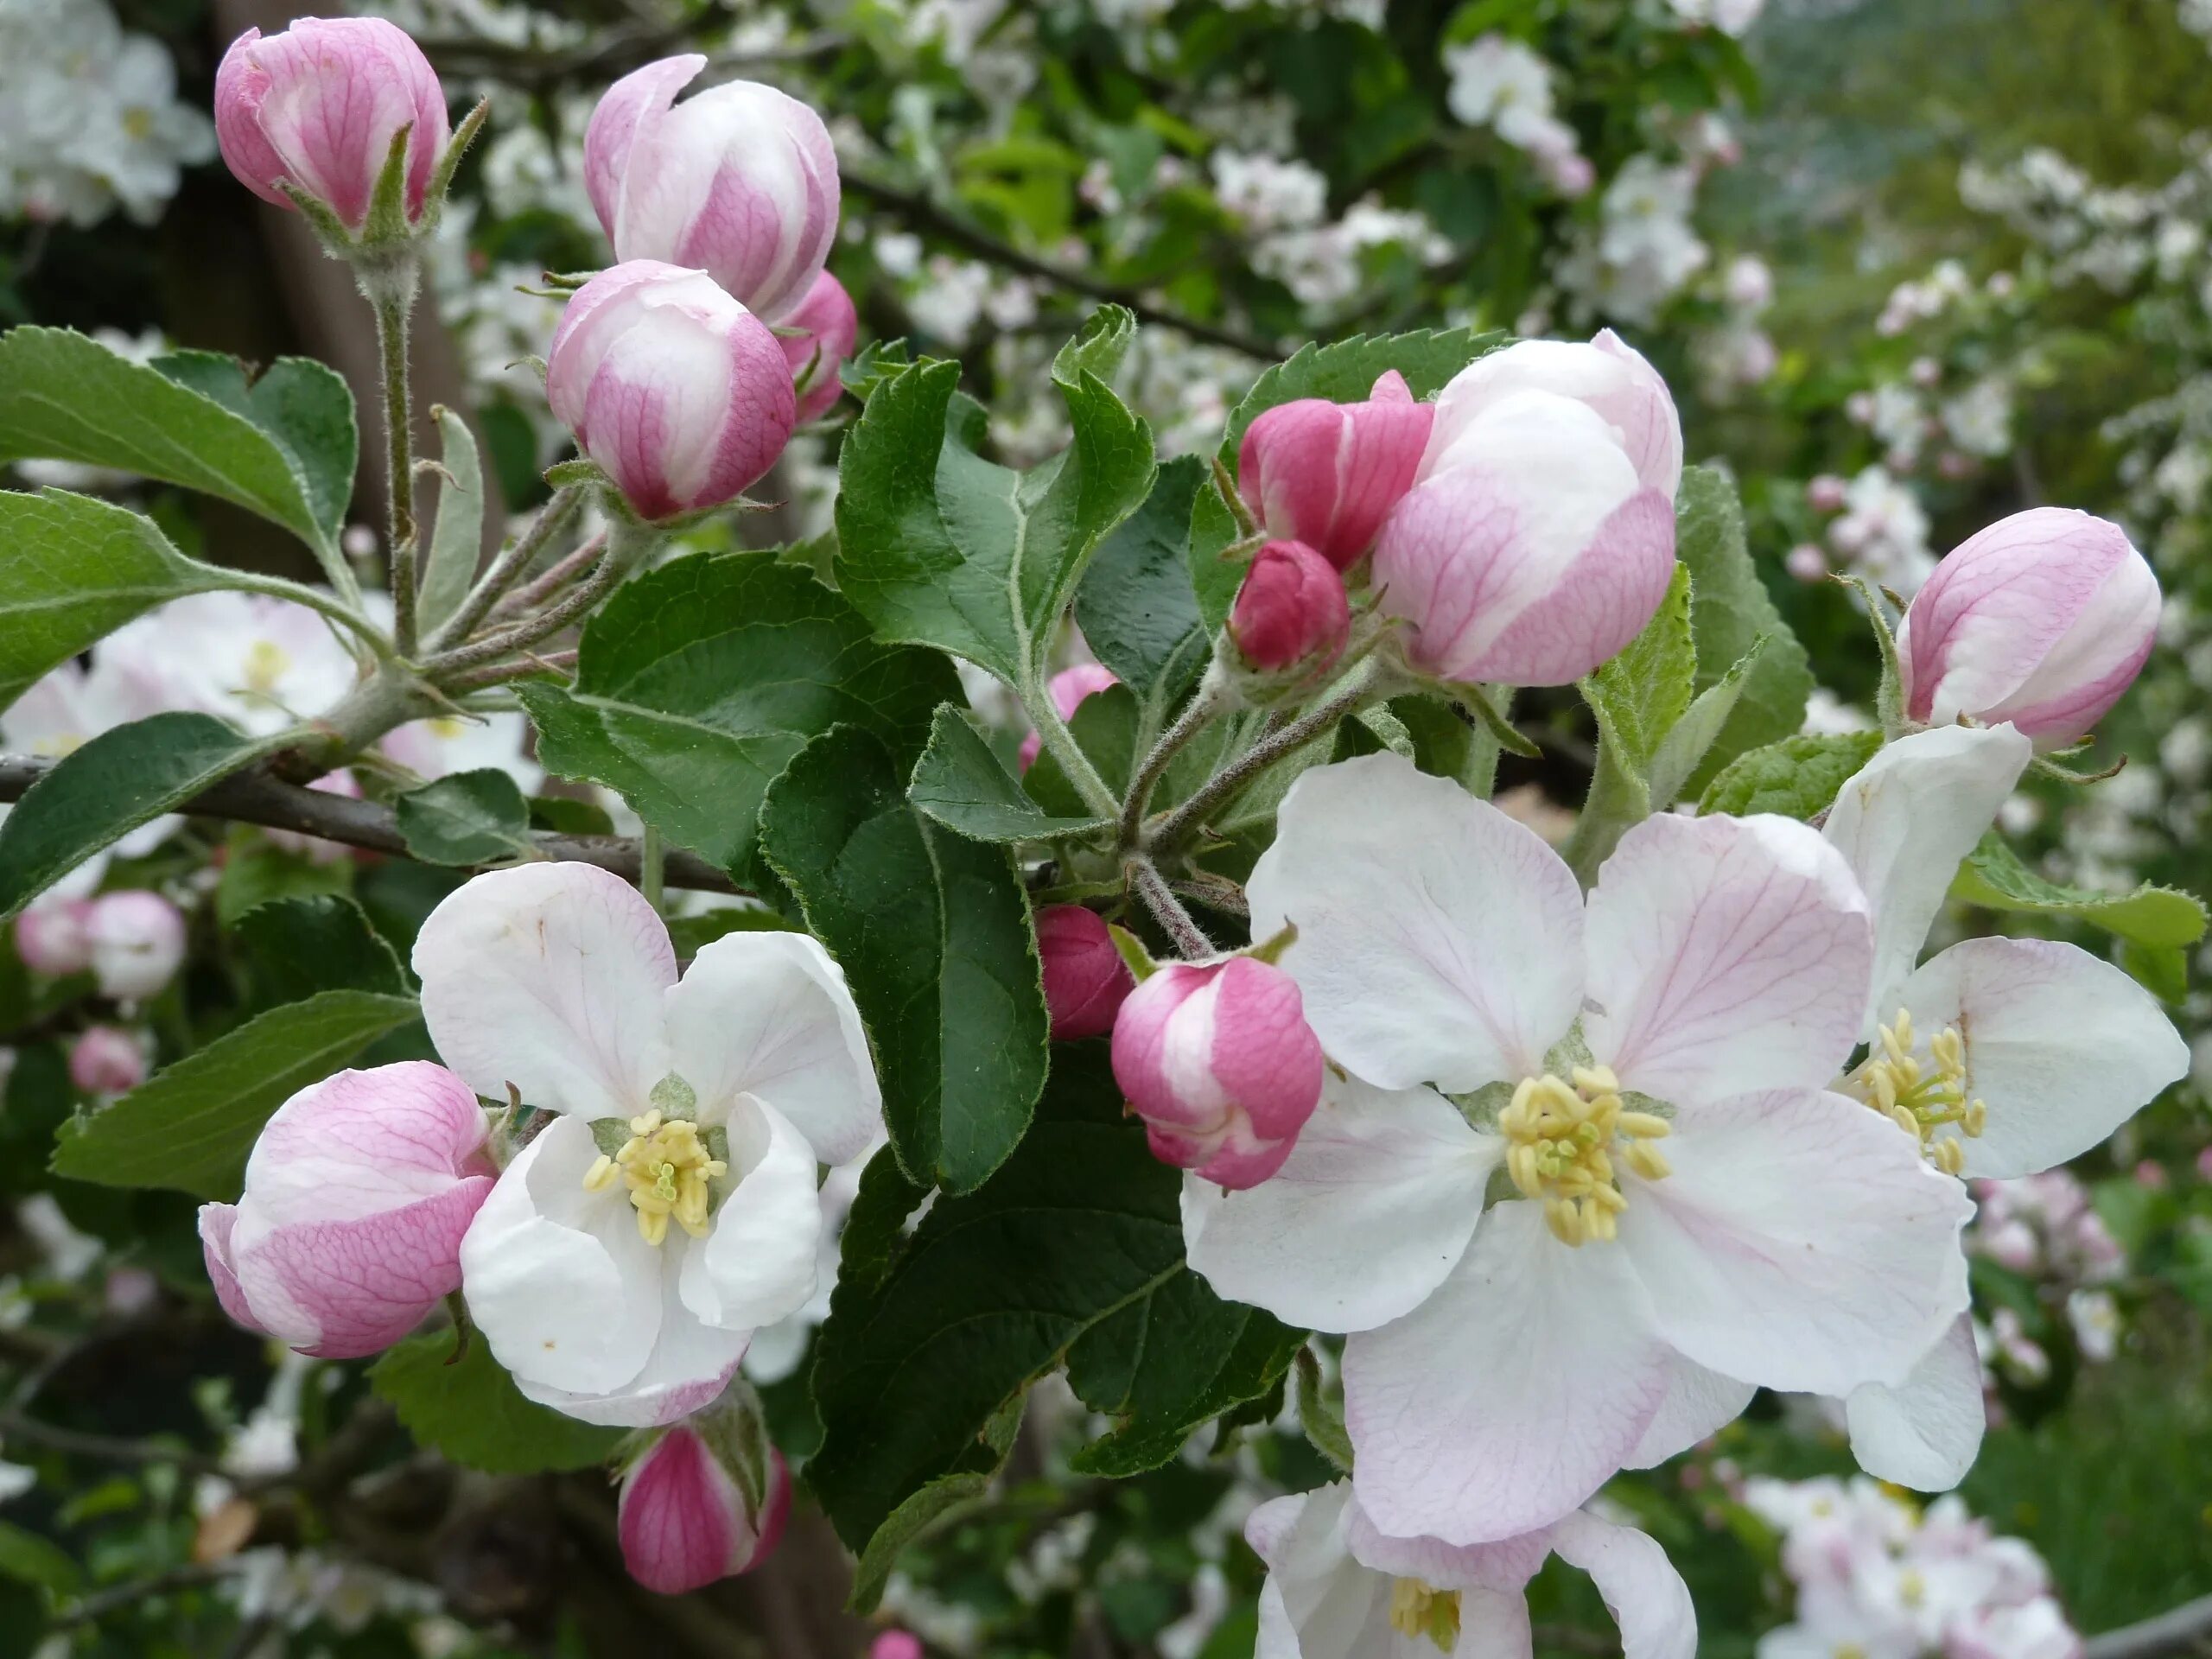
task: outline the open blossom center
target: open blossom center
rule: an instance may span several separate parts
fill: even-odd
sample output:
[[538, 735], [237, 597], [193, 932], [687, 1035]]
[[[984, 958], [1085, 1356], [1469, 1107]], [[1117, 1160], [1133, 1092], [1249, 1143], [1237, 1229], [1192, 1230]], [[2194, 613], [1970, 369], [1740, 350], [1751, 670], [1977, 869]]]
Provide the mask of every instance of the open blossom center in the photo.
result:
[[1497, 1122], [1509, 1143], [1506, 1166], [1516, 1186], [1526, 1198], [1541, 1202], [1551, 1232], [1568, 1246], [1616, 1237], [1618, 1215], [1627, 1205], [1618, 1184], [1614, 1161], [1616, 1154], [1635, 1172], [1650, 1180], [1666, 1176], [1671, 1167], [1653, 1142], [1669, 1135], [1669, 1123], [1657, 1115], [1626, 1109], [1610, 1067], [1573, 1067], [1571, 1084], [1550, 1073], [1522, 1080]]
[[727, 1161], [713, 1157], [696, 1122], [687, 1118], [668, 1118], [657, 1108], [629, 1121], [630, 1136], [612, 1155], [601, 1154], [586, 1173], [583, 1183], [588, 1191], [611, 1189], [619, 1178], [626, 1186], [641, 1236], [651, 1246], [663, 1243], [671, 1218], [694, 1238], [707, 1236], [711, 1209], [711, 1181], [728, 1173]]
[[292, 665], [289, 655], [281, 646], [268, 639], [256, 639], [248, 649], [244, 661], [244, 672], [247, 690], [264, 696], [271, 696]]
[[1389, 1619], [1393, 1629], [1408, 1637], [1427, 1636], [1440, 1651], [1449, 1654], [1457, 1644], [1460, 1628], [1460, 1594], [1456, 1591], [1438, 1591], [1420, 1580], [1402, 1578], [1394, 1581]]
[[1900, 1007], [1895, 1022], [1880, 1027], [1875, 1049], [1847, 1080], [1856, 1095], [1917, 1139], [1929, 1161], [1946, 1173], [1957, 1175], [1964, 1166], [1961, 1143], [1955, 1135], [1938, 1136], [1938, 1130], [1952, 1127], [1968, 1138], [1980, 1136], [1986, 1124], [1986, 1103], [1966, 1096], [1963, 1039], [1955, 1027], [1946, 1027], [1929, 1040], [1926, 1062], [1913, 1053], [1915, 1036], [1909, 1011]]

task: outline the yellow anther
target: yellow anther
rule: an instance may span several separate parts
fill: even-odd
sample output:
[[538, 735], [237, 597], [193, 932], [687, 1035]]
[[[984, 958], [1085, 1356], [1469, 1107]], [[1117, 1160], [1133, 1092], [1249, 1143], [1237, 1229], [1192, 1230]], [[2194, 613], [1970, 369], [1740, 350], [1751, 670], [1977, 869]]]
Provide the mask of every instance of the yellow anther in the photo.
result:
[[270, 696], [291, 664], [291, 659], [284, 649], [270, 640], [258, 639], [246, 651], [243, 666], [246, 689], [264, 696]]
[[1945, 1027], [1929, 1039], [1925, 1063], [1914, 1051], [1914, 1034], [1910, 1013], [1901, 1008], [1895, 1021], [1879, 1027], [1874, 1052], [1845, 1082], [1858, 1096], [1919, 1141], [1928, 1160], [1943, 1172], [1957, 1175], [1963, 1168], [1963, 1150], [1955, 1135], [1939, 1135], [1937, 1131], [1948, 1127], [1972, 1139], [1986, 1131], [1988, 1109], [1984, 1102], [1967, 1096], [1966, 1053], [1962, 1035], [1955, 1027]]
[[617, 1176], [618, 1171], [612, 1159], [602, 1154], [588, 1169], [583, 1179], [584, 1187], [589, 1191], [602, 1191], [613, 1185]]
[[1460, 1626], [1460, 1596], [1458, 1591], [1440, 1591], [1416, 1579], [1398, 1579], [1393, 1585], [1389, 1619], [1393, 1629], [1408, 1637], [1426, 1636], [1440, 1651], [1449, 1654], [1458, 1645]]
[[1664, 1178], [1671, 1173], [1671, 1164], [1662, 1153], [1648, 1141], [1638, 1140], [1630, 1142], [1626, 1150], [1625, 1155], [1631, 1168], [1645, 1179], [1655, 1180]]
[[696, 1122], [686, 1118], [667, 1119], [656, 1109], [629, 1121], [631, 1136], [611, 1157], [602, 1154], [584, 1175], [585, 1188], [596, 1192], [613, 1186], [618, 1174], [626, 1186], [641, 1236], [657, 1247], [664, 1241], [671, 1217], [692, 1237], [706, 1236], [712, 1209], [712, 1182], [728, 1174], [728, 1164], [712, 1156]]
[[1555, 1237], [1570, 1245], [1615, 1239], [1626, 1201], [1617, 1183], [1616, 1154], [1645, 1179], [1662, 1179], [1670, 1168], [1653, 1143], [1671, 1132], [1668, 1120], [1653, 1113], [1624, 1109], [1618, 1079], [1608, 1067], [1573, 1067], [1573, 1085], [1551, 1074], [1522, 1079], [1497, 1122], [1507, 1141], [1506, 1168], [1518, 1192], [1542, 1204], [1548, 1226]]

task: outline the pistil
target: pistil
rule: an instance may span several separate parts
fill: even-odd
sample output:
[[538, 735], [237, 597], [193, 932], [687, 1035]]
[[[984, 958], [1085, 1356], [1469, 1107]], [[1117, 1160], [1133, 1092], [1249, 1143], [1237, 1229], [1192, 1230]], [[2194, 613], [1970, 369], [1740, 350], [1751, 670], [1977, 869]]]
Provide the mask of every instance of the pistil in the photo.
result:
[[658, 1107], [629, 1122], [630, 1137], [611, 1157], [601, 1154], [584, 1176], [583, 1185], [594, 1192], [612, 1188], [618, 1178], [626, 1185], [640, 1234], [649, 1245], [662, 1245], [671, 1218], [692, 1237], [706, 1237], [711, 1211], [711, 1181], [728, 1174], [727, 1162], [714, 1157], [702, 1138], [698, 1124], [690, 1118], [668, 1118]]

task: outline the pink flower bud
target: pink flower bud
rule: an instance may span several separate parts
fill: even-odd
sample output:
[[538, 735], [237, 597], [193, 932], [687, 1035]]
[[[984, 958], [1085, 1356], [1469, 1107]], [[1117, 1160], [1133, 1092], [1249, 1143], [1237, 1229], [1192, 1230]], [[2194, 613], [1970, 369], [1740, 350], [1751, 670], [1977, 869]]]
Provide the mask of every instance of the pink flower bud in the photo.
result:
[[68, 1058], [69, 1075], [75, 1086], [87, 1094], [105, 1096], [122, 1094], [137, 1087], [148, 1076], [149, 1065], [143, 1046], [136, 1035], [113, 1027], [94, 1025], [79, 1034], [72, 1046]]
[[1944, 557], [1912, 601], [1897, 635], [1906, 714], [1916, 722], [1947, 725], [1964, 715], [1984, 724], [2012, 723], [2044, 750], [2065, 747], [2086, 734], [2133, 683], [2152, 648], [2160, 608], [2159, 586], [2149, 565], [2116, 524], [2077, 511], [2038, 507], [2013, 515], [1982, 531]]
[[1051, 905], [1036, 912], [1035, 923], [1052, 1039], [1067, 1041], [1102, 1035], [1112, 1030], [1117, 1013], [1135, 982], [1115, 945], [1104, 921], [1096, 913], [1080, 905]]
[[1785, 556], [1784, 563], [1788, 574], [1801, 582], [1812, 583], [1825, 580], [1830, 573], [1831, 568], [1826, 551], [1815, 543], [1805, 543], [1792, 547]]
[[1111, 1058], [1116, 1077], [1132, 1109], [1146, 1121], [1150, 1147], [1158, 1158], [1234, 1190], [1255, 1185], [1277, 1173], [1319, 1102], [1325, 1061], [1319, 1041], [1303, 1018], [1301, 993], [1287, 974], [1254, 957], [1235, 957], [1207, 964], [1176, 963], [1161, 967], [1130, 993], [1115, 1025]]
[[723, 505], [766, 473], [784, 448], [797, 419], [791, 372], [773, 331], [702, 273], [639, 259], [601, 272], [570, 298], [549, 353], [547, 393], [553, 413], [573, 430], [585, 453], [613, 478], [633, 510], [648, 520]]
[[403, 1062], [367, 1070], [341, 1071], [292, 1096], [271, 1117], [251, 1151], [238, 1204], [207, 1203], [200, 1211], [200, 1229], [209, 1274], [221, 1304], [232, 1318], [314, 1357], [347, 1358], [377, 1353], [407, 1336], [460, 1281], [459, 1251], [462, 1236], [493, 1184], [493, 1169], [482, 1150], [486, 1122], [474, 1096], [459, 1077], [429, 1062]]
[[654, 260], [702, 270], [757, 315], [778, 322], [805, 299], [829, 253], [839, 221], [839, 182], [836, 155], [827, 128], [814, 110], [767, 85], [746, 81], [724, 82], [677, 105], [676, 96], [708, 63], [703, 55], [686, 54], [651, 63], [617, 81], [600, 100], [584, 140], [586, 184], [601, 221], [620, 261]]
[[841, 283], [827, 270], [818, 273], [803, 301], [779, 321], [779, 327], [803, 332], [778, 335], [794, 379], [810, 372], [806, 388], [797, 406], [799, 423], [814, 421], [831, 407], [843, 392], [838, 368], [851, 355], [859, 331], [855, 305]]
[[870, 1646], [868, 1659], [923, 1659], [925, 1649], [919, 1639], [911, 1632], [901, 1629], [884, 1630], [876, 1636]]
[[91, 901], [85, 921], [92, 966], [102, 995], [119, 1001], [136, 1001], [157, 994], [168, 983], [184, 958], [187, 941], [187, 922], [176, 906], [157, 893], [140, 889], [110, 893]]
[[1307, 676], [1325, 671], [1344, 650], [1350, 626], [1349, 607], [1342, 576], [1330, 561], [1301, 542], [1277, 540], [1265, 544], [1248, 570], [1236, 596], [1228, 624], [1230, 633], [1248, 667], [1266, 672], [1299, 671]]
[[[1088, 697], [1119, 683], [1117, 677], [1099, 664], [1079, 664], [1052, 676], [1046, 688], [1054, 707], [1063, 721], [1072, 720], [1078, 708]], [[1033, 729], [1025, 737], [1020, 747], [1020, 765], [1025, 772], [1033, 764], [1041, 748], [1041, 735]]]
[[1823, 474], [1815, 476], [1808, 481], [1805, 493], [1808, 505], [1816, 512], [1834, 512], [1841, 510], [1848, 499], [1848, 482], [1839, 474]]
[[1247, 429], [1239, 454], [1239, 491], [1270, 536], [1304, 542], [1342, 570], [1368, 552], [1387, 514], [1411, 486], [1434, 416], [1433, 406], [1415, 402], [1402, 376], [1391, 370], [1376, 380], [1369, 402], [1341, 404], [1318, 398], [1300, 399], [1265, 410]]
[[273, 36], [251, 28], [231, 45], [216, 72], [214, 116], [220, 153], [234, 175], [254, 193], [282, 207], [294, 205], [279, 186], [284, 182], [326, 205], [349, 229], [359, 231], [366, 220], [373, 189], [397, 135], [408, 128], [406, 184], [409, 216], [419, 216], [429, 182], [448, 133], [445, 98], [435, 73], [412, 39], [382, 18], [303, 18]]
[[619, 1536], [626, 1567], [636, 1582], [660, 1594], [680, 1595], [747, 1571], [766, 1559], [780, 1540], [791, 1502], [791, 1480], [783, 1457], [770, 1449], [767, 1493], [757, 1516], [749, 1510], [742, 1489], [700, 1433], [685, 1422], [664, 1433], [624, 1475], [618, 1503]]
[[1587, 344], [1539, 340], [1523, 340], [1475, 361], [1454, 377], [1435, 400], [1435, 419], [1421, 467], [1421, 479], [1433, 477], [1452, 464], [1447, 456], [1502, 399], [1531, 391], [1548, 393], [1587, 405], [1604, 421], [1643, 486], [1660, 492], [1671, 505], [1679, 488], [1684, 449], [1678, 415], [1664, 381], [1643, 356], [1606, 328]]
[[20, 958], [33, 972], [54, 977], [62, 977], [86, 971], [92, 964], [92, 944], [86, 927], [92, 904], [87, 900], [60, 899], [37, 904], [22, 912], [16, 924], [16, 945]]

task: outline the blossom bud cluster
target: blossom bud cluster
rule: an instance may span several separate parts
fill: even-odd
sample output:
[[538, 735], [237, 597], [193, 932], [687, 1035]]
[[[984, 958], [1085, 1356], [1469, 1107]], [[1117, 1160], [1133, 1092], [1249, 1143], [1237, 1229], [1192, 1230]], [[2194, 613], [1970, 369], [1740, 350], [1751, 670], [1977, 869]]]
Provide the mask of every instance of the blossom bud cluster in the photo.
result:
[[27, 909], [16, 923], [16, 951], [28, 969], [58, 978], [90, 971], [102, 996], [130, 1004], [158, 994], [169, 982], [184, 959], [187, 940], [186, 921], [177, 906], [160, 893], [127, 888], [89, 899], [52, 899]]

